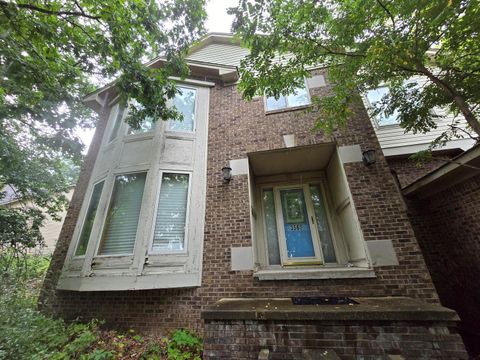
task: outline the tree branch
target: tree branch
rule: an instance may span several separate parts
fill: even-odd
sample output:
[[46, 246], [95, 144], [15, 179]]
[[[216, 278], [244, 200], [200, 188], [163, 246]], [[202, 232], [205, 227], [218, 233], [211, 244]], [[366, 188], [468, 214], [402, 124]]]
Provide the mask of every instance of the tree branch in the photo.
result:
[[12, 6], [16, 7], [20, 9], [25, 9], [50, 15], [59, 16], [71, 16], [82, 17], [94, 20], [99, 20], [102, 18], [99, 16], [95, 16], [85, 13], [82, 8], [82, 12], [72, 11], [56, 11], [50, 10], [46, 8], [36, 6], [31, 4], [19, 3], [12, 3], [1, 0], [0, 5], [3, 7]]
[[377, 3], [380, 5], [390, 18], [392, 22], [394, 32], [395, 30], [396, 32], [396, 23], [393, 15], [392, 14], [384, 4], [379, 0], [377, 0]]

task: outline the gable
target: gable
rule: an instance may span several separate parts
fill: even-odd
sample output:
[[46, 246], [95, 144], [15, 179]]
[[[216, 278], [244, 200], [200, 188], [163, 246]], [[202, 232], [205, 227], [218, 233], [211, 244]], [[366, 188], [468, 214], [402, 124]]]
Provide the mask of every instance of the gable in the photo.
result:
[[197, 61], [209, 63], [225, 65], [230, 66], [240, 66], [240, 60], [250, 53], [248, 49], [240, 47], [239, 45], [219, 43], [211, 43], [195, 51], [188, 56], [187, 59]]

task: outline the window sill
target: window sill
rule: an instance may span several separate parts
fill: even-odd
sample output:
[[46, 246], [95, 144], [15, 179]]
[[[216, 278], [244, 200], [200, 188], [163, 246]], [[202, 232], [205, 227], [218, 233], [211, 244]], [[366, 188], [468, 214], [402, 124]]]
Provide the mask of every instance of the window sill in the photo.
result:
[[311, 104], [306, 104], [308, 105], [304, 105], [293, 107], [289, 107], [280, 109], [272, 110], [266, 110], [265, 113], [267, 115], [275, 114], [293, 111], [302, 110], [303, 110], [311, 106]]
[[256, 271], [253, 276], [261, 281], [278, 280], [299, 280], [322, 279], [358, 278], [375, 278], [376, 276], [374, 270], [370, 268], [310, 268], [308, 269], [268, 269]]

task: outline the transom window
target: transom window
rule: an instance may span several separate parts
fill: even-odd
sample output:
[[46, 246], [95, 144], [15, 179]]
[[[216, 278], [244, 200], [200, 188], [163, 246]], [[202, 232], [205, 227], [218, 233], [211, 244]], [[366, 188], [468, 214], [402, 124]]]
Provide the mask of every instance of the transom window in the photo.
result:
[[266, 187], [262, 189], [262, 196], [264, 223], [269, 265], [299, 265], [304, 264], [311, 265], [329, 263], [337, 263], [337, 259], [332, 232], [331, 218], [327, 210], [324, 187], [323, 183], [313, 183], [300, 185]]
[[[388, 86], [378, 87], [378, 88], [367, 91], [366, 96], [368, 101], [371, 108], [375, 108], [380, 101], [381, 101], [383, 97], [388, 96], [389, 92]], [[379, 126], [392, 125], [399, 124], [398, 112], [396, 110], [394, 113], [388, 116], [383, 112], [379, 113], [376, 117], [376, 120]]]
[[305, 84], [304, 86], [296, 88], [293, 93], [286, 96], [282, 95], [277, 99], [274, 97], [266, 97], [265, 102], [266, 110], [269, 111], [284, 109], [295, 107], [304, 106], [310, 104], [310, 98], [308, 90]]

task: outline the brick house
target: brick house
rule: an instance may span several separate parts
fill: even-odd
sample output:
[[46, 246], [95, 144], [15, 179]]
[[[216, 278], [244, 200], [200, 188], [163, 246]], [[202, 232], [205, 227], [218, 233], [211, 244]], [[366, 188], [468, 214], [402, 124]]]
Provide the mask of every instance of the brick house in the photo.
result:
[[[322, 96], [330, 91], [325, 69], [314, 69], [296, 94], [278, 99], [258, 97], [247, 103], [236, 88], [239, 60], [247, 53], [226, 34], [211, 34], [191, 49], [188, 59], [191, 75], [178, 83], [181, 93], [172, 101], [184, 114], [184, 122], [146, 122], [141, 130], [132, 130], [122, 121], [126, 112], [118, 106], [115, 87], [106, 87], [87, 97], [85, 102], [100, 114], [96, 132], [81, 173], [39, 301], [42, 310], [67, 318], [103, 318], [107, 325], [160, 333], [179, 327], [194, 329], [205, 335], [205, 358], [255, 359], [262, 355], [273, 359], [308, 358], [309, 351], [330, 350], [342, 359], [373, 358], [444, 358], [467, 359], [464, 346], [455, 329], [458, 318], [455, 312], [440, 306], [439, 299], [417, 241], [400, 190], [383, 153], [373, 123], [364, 107], [359, 104], [346, 129], [328, 136], [311, 130], [317, 114], [303, 112], [313, 95]], [[365, 150], [374, 150], [376, 162], [367, 167], [362, 159]], [[150, 66], [162, 66], [162, 59], [158, 59]], [[311, 305], [318, 301], [332, 305]], [[231, 173], [221, 171], [229, 166]]]

